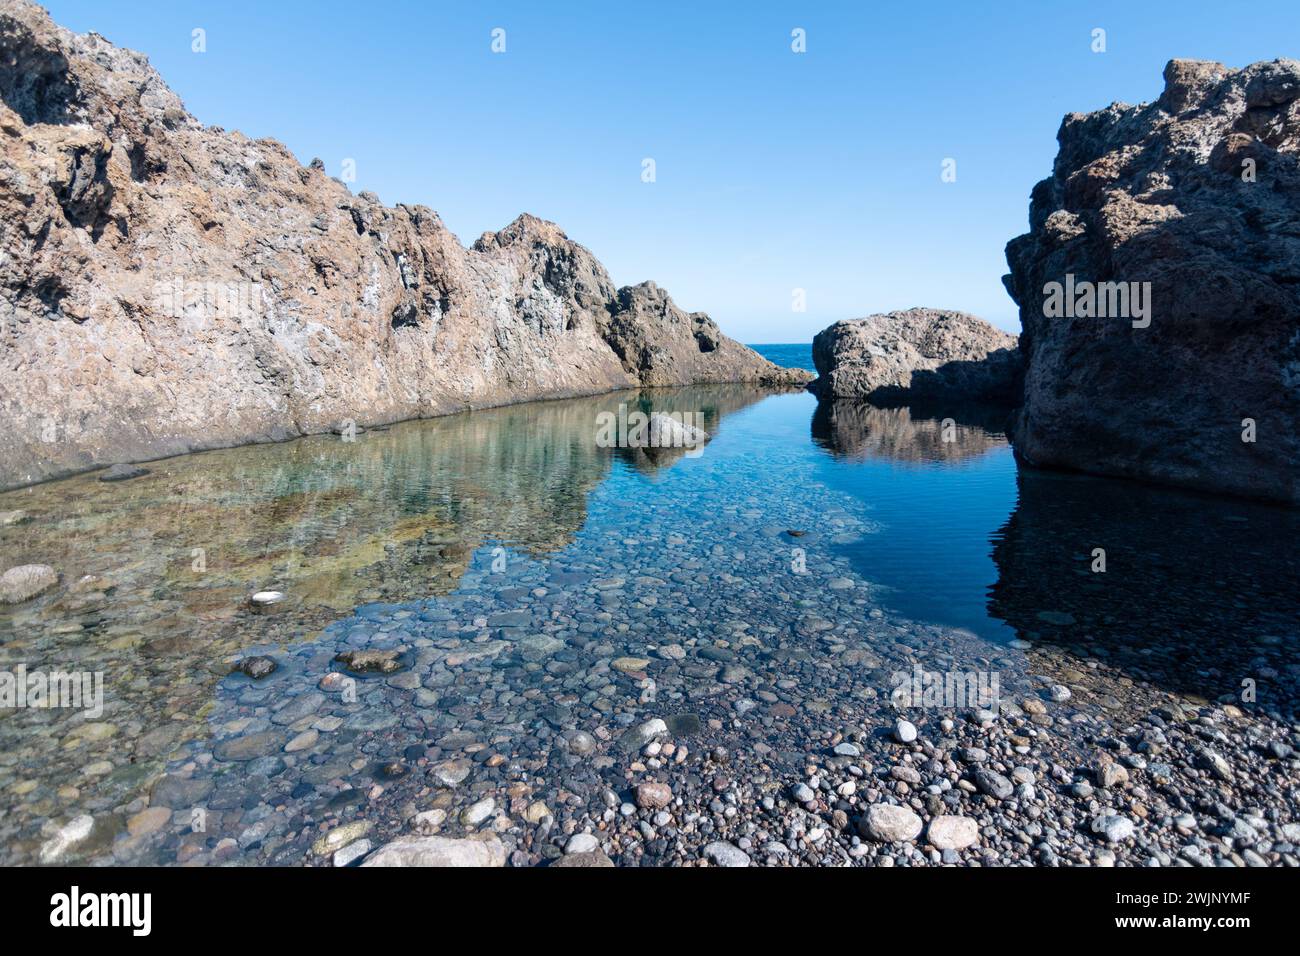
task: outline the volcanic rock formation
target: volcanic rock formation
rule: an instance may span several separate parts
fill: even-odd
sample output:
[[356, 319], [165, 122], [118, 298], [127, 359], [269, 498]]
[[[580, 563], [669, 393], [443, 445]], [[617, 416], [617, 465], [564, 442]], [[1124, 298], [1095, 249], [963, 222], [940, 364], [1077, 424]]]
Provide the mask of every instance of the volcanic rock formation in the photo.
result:
[[74, 35], [26, 0], [3, 0], [0, 11], [0, 487], [24, 484], [100, 465], [535, 399], [588, 394], [626, 387], [736, 381], [801, 386], [807, 373], [779, 368], [727, 337], [704, 313], [685, 313], [652, 283], [617, 290], [599, 262], [553, 224], [525, 214], [466, 250], [432, 210], [421, 206], [384, 207], [373, 193], [352, 194], [316, 161], [305, 167], [281, 144], [199, 124], [143, 57], [93, 34]]
[[1014, 335], [1000, 331], [977, 317], [952, 311], [918, 308], [837, 322], [814, 337], [813, 358], [820, 377], [809, 386], [822, 398], [863, 398], [883, 403], [938, 399], [967, 401], [1016, 403], [1020, 381], [1020, 363]]
[[1234, 70], [1212, 62], [1173, 60], [1164, 68], [1165, 90], [1156, 102], [1067, 115], [1058, 133], [1059, 149], [1052, 175], [1033, 187], [1029, 232], [1009, 242], [1007, 287], [1019, 305], [1026, 367], [1023, 406], [1013, 426], [1013, 442], [1025, 461], [1300, 504], [1300, 61], [1279, 59]]

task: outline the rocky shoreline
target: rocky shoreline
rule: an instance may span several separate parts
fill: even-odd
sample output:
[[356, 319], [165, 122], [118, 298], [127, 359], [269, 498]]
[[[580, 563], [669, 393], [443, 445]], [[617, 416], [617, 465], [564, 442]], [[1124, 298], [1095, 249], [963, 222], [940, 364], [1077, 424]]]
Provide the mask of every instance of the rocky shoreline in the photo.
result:
[[1016, 408], [1009, 432], [1021, 462], [1034, 467], [1065, 469], [1294, 505], [1300, 502], [1300, 241], [1294, 227], [1300, 183], [1300, 60], [1281, 59], [1234, 70], [1210, 61], [1173, 60], [1164, 68], [1165, 90], [1155, 102], [1066, 115], [1058, 134], [1060, 149], [1051, 175], [1033, 187], [1029, 232], [1007, 243], [1005, 285], [1018, 306], [1022, 330], [1018, 342], [971, 315], [917, 308], [834, 324], [816, 335], [813, 352], [820, 377], [808, 387], [826, 400], [990, 402]]
[[542, 399], [590, 395], [634, 387], [739, 382], [801, 387], [811, 376], [772, 364], [723, 334], [706, 313], [682, 311], [652, 282], [617, 289], [599, 261], [554, 224], [527, 214], [465, 247], [426, 206], [385, 206], [370, 191], [355, 195], [317, 159], [304, 166], [280, 143], [200, 124], [140, 53], [118, 48], [97, 34], [73, 35], [30, 0], [10, 0], [0, 12], [0, 330], [6, 345], [6, 369], [0, 380], [0, 428], [6, 433], [0, 488], [20, 486], [107, 465]]
[[[367, 514], [348, 504], [349, 526], [362, 525], [355, 558], [326, 547], [342, 488], [323, 484], [306, 524], [293, 498], [242, 505], [318, 531], [265, 559], [269, 567], [304, 565], [306, 576], [281, 578], [285, 600], [220, 623], [249, 587], [199, 587], [190, 610], [159, 605], [160, 621], [142, 619], [184, 575], [130, 583], [124, 574], [36, 599], [12, 646], [33, 665], [76, 648], [83, 667], [104, 666], [115, 689], [99, 722], [29, 710], [1, 719], [0, 853], [6, 863], [241, 865], [898, 865], [1296, 865], [1297, 725], [1285, 619], [1258, 622], [1236, 652], [1216, 647], [1210, 634], [1131, 621], [1143, 638], [1105, 640], [1054, 580], [1039, 588], [1038, 536], [1066, 536], [1038, 511], [1018, 519], [998, 606], [1030, 638], [999, 644], [960, 628], [911, 621], [885, 610], [888, 595], [845, 556], [844, 547], [881, 531], [860, 501], [815, 479], [819, 451], [710, 416], [705, 457], [655, 464], [626, 458], [627, 474], [606, 478], [599, 458], [562, 478], [582, 489], [583, 511], [565, 512], [535, 479], [584, 434], [593, 399], [539, 428], [526, 407], [498, 410], [453, 442], [453, 420], [414, 424], [339, 449], [340, 475], [377, 487], [358, 462], [411, 458], [411, 467], [449, 477], [430, 500], [451, 500], [455, 524], [416, 514], [428, 540], [376, 528], [395, 550], [369, 550]], [[997, 715], [981, 701], [927, 703], [894, 696], [915, 672], [998, 676]], [[298, 602], [336, 582], [385, 580], [405, 569], [418, 571], [404, 597], [348, 592], [342, 612], [301, 614]], [[463, 450], [500, 447], [500, 480], [481, 467], [465, 504], [454, 495]], [[683, 393], [680, 407], [745, 408], [745, 395]], [[495, 431], [546, 436], [528, 456], [503, 444]], [[1236, 703], [1241, 672], [1259, 677], [1262, 703]], [[158, 473], [111, 490], [120, 493], [191, 478]], [[206, 513], [177, 521], [247, 529], [248, 521]], [[676, 530], [682, 497], [697, 503], [689, 534]], [[895, 450], [902, 460], [926, 456], [924, 424], [913, 422], [918, 451]], [[490, 541], [526, 534], [499, 565]], [[139, 514], [125, 523], [137, 532], [174, 519]], [[230, 543], [212, 542], [214, 567], [233, 561]], [[781, 467], [755, 475], [751, 456], [758, 450]], [[282, 447], [217, 454], [280, 458]], [[303, 456], [319, 474], [325, 449], [306, 447]], [[838, 444], [859, 448], [841, 420]], [[500, 501], [466, 507], [499, 486]], [[229, 491], [213, 485], [204, 497], [223, 502]], [[32, 525], [53, 517], [33, 504]]]

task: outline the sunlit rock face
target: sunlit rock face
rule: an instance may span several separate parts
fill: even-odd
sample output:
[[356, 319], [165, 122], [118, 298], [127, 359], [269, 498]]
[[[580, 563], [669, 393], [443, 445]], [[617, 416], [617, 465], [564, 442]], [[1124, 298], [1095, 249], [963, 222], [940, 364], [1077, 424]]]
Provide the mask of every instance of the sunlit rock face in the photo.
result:
[[305, 167], [280, 143], [200, 124], [142, 56], [92, 34], [80, 36], [56, 26], [39, 6], [12, 0], [0, 12], [0, 334], [4, 342], [0, 387], [0, 487], [24, 484], [98, 465], [329, 430], [349, 421], [364, 425], [534, 399], [584, 395], [625, 387], [735, 381], [802, 384], [806, 374], [778, 368], [727, 337], [702, 313], [686, 314], [652, 283], [617, 290], [599, 261], [553, 224], [527, 215], [465, 248], [428, 207], [383, 205], [372, 192], [354, 196], [316, 160]]
[[1300, 503], [1300, 161], [1300, 62], [1280, 59], [1233, 70], [1212, 62], [1173, 60], [1165, 67], [1165, 90], [1155, 102], [1066, 115], [1058, 134], [1059, 150], [1052, 174], [1033, 189], [1029, 232], [1009, 242], [1007, 287], [1020, 306], [1026, 372], [1024, 403], [1012, 436], [1021, 457], [1030, 463], [1138, 478], [1210, 491]]
[[835, 323], [815, 336], [812, 353], [819, 376], [810, 387], [822, 399], [856, 398], [888, 403], [934, 400], [1019, 403], [1020, 363], [1015, 337], [974, 316], [948, 310], [917, 308]]

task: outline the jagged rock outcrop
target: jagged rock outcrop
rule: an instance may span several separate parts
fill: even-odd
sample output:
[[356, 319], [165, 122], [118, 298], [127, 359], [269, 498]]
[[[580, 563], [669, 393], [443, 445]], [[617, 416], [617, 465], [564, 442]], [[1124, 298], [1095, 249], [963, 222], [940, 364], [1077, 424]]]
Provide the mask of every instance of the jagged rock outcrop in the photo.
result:
[[1018, 401], [1021, 368], [1014, 337], [973, 316], [953, 311], [918, 308], [837, 322], [814, 337], [813, 358], [820, 377], [809, 386], [822, 398], [863, 398], [885, 403], [935, 399], [1011, 403]]
[[419, 206], [384, 207], [371, 192], [354, 196], [317, 161], [304, 167], [279, 143], [199, 124], [141, 55], [115, 46], [96, 34], [74, 35], [26, 0], [3, 0], [0, 17], [0, 487], [27, 483], [99, 465], [329, 430], [346, 421], [364, 425], [539, 398], [588, 394], [624, 387], [734, 381], [800, 385], [806, 374], [778, 368], [722, 334], [706, 315], [683, 313], [652, 283], [617, 290], [596, 258], [551, 223], [526, 215], [465, 249], [431, 209]]
[[1013, 427], [1013, 442], [1024, 461], [1300, 504], [1300, 61], [1279, 59], [1234, 70], [1212, 62], [1174, 60], [1165, 67], [1165, 90], [1155, 102], [1066, 115], [1058, 134], [1059, 150], [1052, 175], [1033, 187], [1029, 233], [1008, 243], [1006, 285], [1020, 307], [1023, 351], [1027, 365], [1023, 407]]

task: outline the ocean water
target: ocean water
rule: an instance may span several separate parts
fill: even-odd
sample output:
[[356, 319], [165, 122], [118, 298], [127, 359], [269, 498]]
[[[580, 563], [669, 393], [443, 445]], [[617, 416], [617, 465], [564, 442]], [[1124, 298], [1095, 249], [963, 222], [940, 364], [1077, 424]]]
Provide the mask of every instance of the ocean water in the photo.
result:
[[[104, 711], [95, 721], [73, 708], [0, 710], [0, 863], [35, 863], [56, 825], [85, 812], [97, 823], [71, 859], [91, 863], [299, 863], [323, 826], [365, 816], [385, 838], [402, 831], [408, 804], [429, 801], [428, 764], [472, 752], [470, 785], [438, 791], [451, 817], [486, 794], [517, 819], [533, 800], [598, 819], [606, 790], [626, 784], [614, 743], [597, 745], [606, 763], [556, 757], [556, 734], [612, 740], [652, 716], [667, 719], [676, 738], [733, 753], [732, 774], [795, 776], [837, 721], [872, 726], [891, 721], [889, 676], [911, 668], [997, 670], [1008, 698], [1067, 683], [1079, 718], [1115, 720], [1172, 701], [1235, 699], [1245, 678], [1257, 683], [1262, 707], [1279, 716], [1295, 713], [1300, 518], [1292, 511], [1105, 480], [1018, 470], [995, 411], [976, 408], [879, 408], [862, 403], [819, 404], [809, 392], [720, 387], [649, 390], [475, 412], [366, 432], [350, 443], [331, 435], [156, 461], [145, 478], [105, 485], [89, 475], [0, 494], [0, 510], [24, 513], [0, 532], [6, 563], [47, 562], [61, 573], [61, 585], [32, 601], [0, 608], [0, 666], [101, 673]], [[712, 438], [702, 451], [600, 446], [598, 421], [622, 409], [697, 414]], [[125, 824], [145, 806], [204, 810], [205, 830], [168, 825], [142, 835]], [[231, 668], [257, 654], [277, 663], [273, 675], [257, 681]], [[1090, 741], [1067, 720], [1057, 730], [1084, 760]], [[375, 651], [392, 671], [353, 670], [357, 651]], [[261, 589], [284, 591], [284, 601], [260, 610], [247, 597]], [[764, 346], [764, 352], [798, 364], [806, 347]]]
[[812, 348], [810, 343], [795, 343], [793, 344], [756, 344], [748, 346], [772, 362], [783, 367], [804, 369], [816, 372], [812, 357]]

